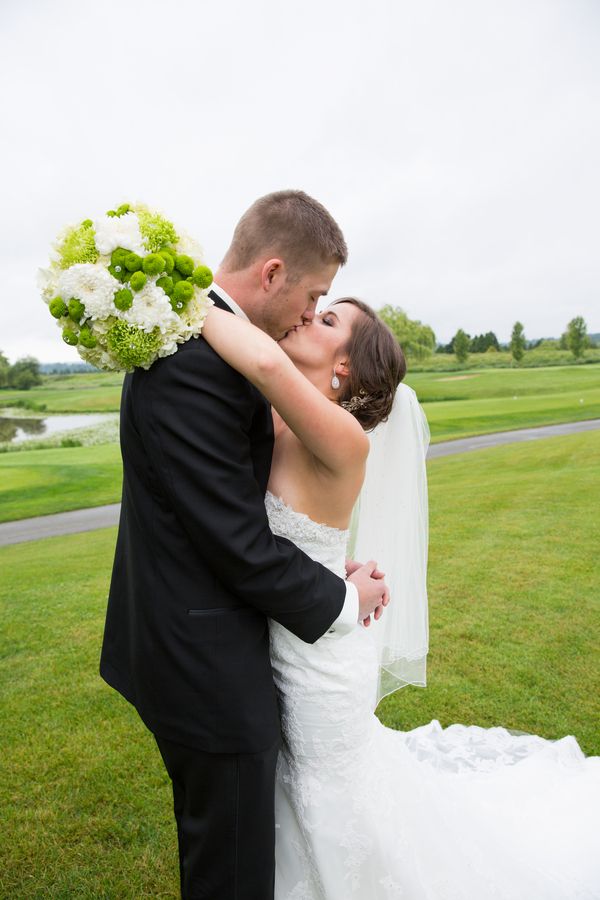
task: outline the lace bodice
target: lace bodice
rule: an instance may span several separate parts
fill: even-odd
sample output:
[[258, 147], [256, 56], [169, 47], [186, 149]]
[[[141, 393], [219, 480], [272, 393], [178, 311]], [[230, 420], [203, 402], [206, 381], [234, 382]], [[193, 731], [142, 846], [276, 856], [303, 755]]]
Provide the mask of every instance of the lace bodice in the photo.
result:
[[267, 491], [265, 503], [271, 529], [274, 534], [285, 537], [291, 541], [308, 555], [341, 577], [345, 577], [345, 555], [349, 531], [315, 522], [305, 514], [296, 511], [279, 497]]

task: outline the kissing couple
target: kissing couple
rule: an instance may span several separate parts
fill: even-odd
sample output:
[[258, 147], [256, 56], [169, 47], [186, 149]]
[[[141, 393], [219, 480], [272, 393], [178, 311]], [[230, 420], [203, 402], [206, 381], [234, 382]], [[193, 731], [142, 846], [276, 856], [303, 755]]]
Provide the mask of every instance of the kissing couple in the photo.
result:
[[[317, 304], [348, 257], [344, 235], [326, 208], [305, 193], [289, 189], [258, 199], [242, 217], [211, 288], [211, 306], [200, 337], [182, 344], [176, 353], [124, 377], [121, 409], [121, 442], [124, 471], [122, 507], [101, 659], [101, 676], [134, 705], [155, 739], [173, 786], [182, 897], [188, 900], [389, 900], [600, 898], [600, 877], [588, 849], [598, 822], [600, 769], [582, 754], [572, 737], [554, 742], [495, 729], [431, 724], [407, 733], [384, 728], [373, 713], [379, 697], [405, 683], [423, 683], [427, 649], [426, 568], [427, 507], [425, 469], [428, 429], [413, 391], [401, 383], [407, 367], [397, 340], [369, 306], [354, 297], [340, 298], [316, 315]], [[347, 558], [352, 513], [359, 508], [353, 532], [374, 559], [362, 565]]]

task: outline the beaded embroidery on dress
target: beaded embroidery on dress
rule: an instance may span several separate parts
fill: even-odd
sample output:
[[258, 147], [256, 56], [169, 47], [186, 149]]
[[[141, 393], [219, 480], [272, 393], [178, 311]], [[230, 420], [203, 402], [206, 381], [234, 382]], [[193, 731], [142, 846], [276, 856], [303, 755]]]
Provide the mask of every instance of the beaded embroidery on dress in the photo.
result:
[[[503, 729], [455, 725], [443, 730], [436, 721], [406, 733], [384, 728], [374, 714], [377, 685], [377, 657], [370, 631], [359, 626], [344, 638], [328, 633], [313, 645], [306, 644], [275, 622], [270, 622], [271, 658], [280, 701], [283, 742], [276, 782], [276, 900], [594, 900], [600, 899], [600, 865], [596, 843], [600, 828], [600, 757], [586, 759], [572, 736], [553, 742], [534, 736], [515, 736]], [[268, 492], [265, 503], [273, 532], [289, 539], [314, 559], [343, 577], [347, 532], [314, 522]]]

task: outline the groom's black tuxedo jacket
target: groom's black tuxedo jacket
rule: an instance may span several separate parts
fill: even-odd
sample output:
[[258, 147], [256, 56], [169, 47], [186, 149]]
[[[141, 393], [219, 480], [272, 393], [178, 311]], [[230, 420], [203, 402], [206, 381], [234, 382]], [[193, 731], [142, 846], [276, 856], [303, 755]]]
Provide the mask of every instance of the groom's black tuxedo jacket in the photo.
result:
[[[263, 395], [219, 357], [202, 338], [189, 340], [173, 355], [157, 361], [148, 371], [138, 370], [125, 377], [121, 405], [121, 444], [124, 472], [122, 506], [101, 660], [101, 675], [136, 707], [145, 724], [159, 737], [210, 752], [257, 752], [273, 744], [280, 731], [269, 654], [267, 615], [309, 643], [324, 634], [343, 608], [345, 583], [282, 538], [272, 537], [263, 503], [272, 458], [273, 432], [270, 408]], [[228, 308], [213, 294], [216, 305]]]

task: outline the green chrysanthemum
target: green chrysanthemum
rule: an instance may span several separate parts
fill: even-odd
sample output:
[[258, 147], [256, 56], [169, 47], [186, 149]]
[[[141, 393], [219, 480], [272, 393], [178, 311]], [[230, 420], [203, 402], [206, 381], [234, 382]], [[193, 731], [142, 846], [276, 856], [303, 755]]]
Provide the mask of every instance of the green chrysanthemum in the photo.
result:
[[109, 349], [125, 369], [129, 370], [137, 366], [147, 366], [161, 346], [161, 336], [159, 330], [155, 329], [149, 334], [122, 321], [117, 321], [111, 328], [107, 335], [107, 344]]
[[159, 256], [161, 256], [165, 263], [165, 271], [167, 275], [171, 275], [173, 271], [175, 263], [175, 257], [171, 252], [166, 249], [161, 249], [159, 252]]
[[137, 292], [143, 289], [147, 281], [147, 277], [142, 271], [137, 271], [132, 274], [129, 282], [132, 290]]
[[133, 252], [129, 252], [123, 261], [127, 269], [131, 272], [139, 271], [142, 268], [143, 260], [139, 255]]
[[79, 323], [85, 313], [85, 307], [83, 303], [76, 298], [71, 298], [68, 302], [68, 310], [69, 316], [74, 322]]
[[90, 330], [89, 326], [83, 326], [80, 330], [79, 337], [79, 341], [84, 347], [88, 349], [92, 349], [96, 347], [97, 341], [95, 337]]
[[121, 247], [119, 247], [112, 251], [111, 256], [111, 265], [124, 267], [127, 259], [131, 251]]
[[158, 213], [154, 213], [145, 208], [136, 208], [141, 233], [144, 240], [144, 244], [150, 253], [157, 252], [165, 245], [177, 244], [179, 238], [173, 224], [168, 220]]
[[111, 275], [117, 280], [122, 283], [124, 283], [129, 280], [130, 276], [130, 272], [123, 266], [119, 265], [115, 266], [111, 265], [107, 267], [107, 268]]
[[175, 312], [181, 313], [194, 294], [194, 289], [191, 283], [182, 280], [175, 285], [172, 296], [169, 298], [172, 307]]
[[95, 244], [95, 234], [93, 228], [84, 223], [69, 230], [58, 249], [60, 268], [66, 269], [75, 264], [92, 263], [97, 261], [99, 254]]
[[192, 283], [201, 289], [205, 289], [209, 287], [213, 280], [213, 275], [211, 269], [206, 266], [197, 266], [192, 273]]
[[124, 311], [130, 308], [133, 302], [133, 295], [131, 290], [125, 288], [116, 292], [114, 296], [114, 302], [117, 309]]
[[167, 275], [164, 275], [156, 280], [156, 285], [161, 288], [168, 297], [172, 294], [174, 287], [173, 279]]
[[61, 318], [67, 314], [67, 307], [61, 297], [55, 297], [50, 301], [49, 306], [49, 310], [52, 316], [57, 319]]
[[73, 329], [69, 327], [65, 327], [62, 332], [62, 335], [64, 342], [72, 346], [76, 346], [79, 341], [79, 336]]
[[165, 259], [160, 254], [152, 253], [143, 258], [143, 271], [148, 275], [160, 275], [165, 269]]
[[194, 269], [194, 260], [189, 256], [184, 254], [180, 254], [176, 256], [175, 267], [184, 277], [191, 276]]

